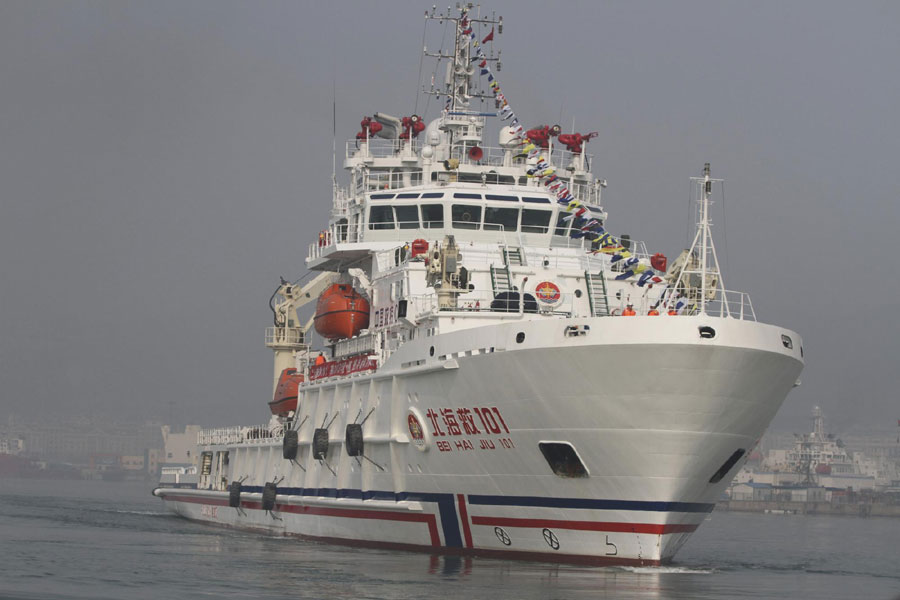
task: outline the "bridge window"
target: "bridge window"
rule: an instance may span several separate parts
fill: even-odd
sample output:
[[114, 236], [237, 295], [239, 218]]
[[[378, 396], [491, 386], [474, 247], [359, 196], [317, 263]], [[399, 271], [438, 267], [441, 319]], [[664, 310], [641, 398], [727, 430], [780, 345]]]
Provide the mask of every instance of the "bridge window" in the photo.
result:
[[548, 233], [550, 219], [552, 212], [544, 210], [522, 209], [522, 225], [521, 229], [523, 232], [538, 233]]
[[486, 194], [485, 197], [488, 200], [509, 201], [514, 202], [518, 202], [518, 197], [514, 196], [502, 195], [496, 195]]
[[419, 197], [419, 194], [415, 193], [401, 193], [396, 196], [397, 199], [415, 199]]
[[501, 230], [506, 232], [517, 231], [519, 210], [516, 208], [505, 208], [485, 207], [484, 230]]
[[439, 204], [422, 204], [421, 209], [422, 222], [424, 228], [434, 228], [439, 229], [444, 227], [444, 216], [443, 205]]
[[[481, 216], [481, 207], [474, 205], [466, 205], [454, 204], [452, 207], [452, 223], [454, 228], [461, 229], [470, 229], [474, 230], [480, 228]], [[460, 195], [456, 193], [454, 196]]]
[[408, 206], [395, 206], [394, 209], [399, 227], [399, 229], [419, 229], [418, 212], [416, 205], [410, 205]]
[[543, 197], [523, 197], [523, 202], [533, 203], [537, 203], [550, 204], [551, 202], [549, 198]]
[[554, 234], [558, 236], [567, 236], [570, 221], [565, 220], [570, 213], [559, 211], [556, 226]]
[[432, 192], [428, 193], [423, 193], [421, 197], [424, 199], [439, 198], [443, 198], [444, 194], [443, 192]]
[[481, 200], [482, 198], [481, 194], [463, 193], [454, 193], [453, 197], [459, 199], [470, 199]]
[[394, 194], [374, 194], [370, 195], [370, 200], [383, 200], [390, 199], [394, 198]]
[[392, 207], [388, 206], [376, 206], [378, 205], [370, 207], [369, 218], [369, 229], [378, 230], [389, 230], [395, 228], [393, 212]]

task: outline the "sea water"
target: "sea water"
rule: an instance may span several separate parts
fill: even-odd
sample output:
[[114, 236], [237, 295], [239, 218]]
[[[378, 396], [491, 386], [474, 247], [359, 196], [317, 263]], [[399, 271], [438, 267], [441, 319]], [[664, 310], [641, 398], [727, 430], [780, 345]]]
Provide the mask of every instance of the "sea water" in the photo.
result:
[[151, 483], [0, 479], [0, 598], [166, 599], [171, 598], [471, 599], [672, 598], [794, 598], [833, 599], [858, 598], [891, 599], [900, 597], [900, 519], [727, 513], [715, 511], [680, 551], [673, 565], [656, 568], [598, 568], [351, 548], [237, 531], [187, 521], [167, 513], [162, 501], [151, 496]]

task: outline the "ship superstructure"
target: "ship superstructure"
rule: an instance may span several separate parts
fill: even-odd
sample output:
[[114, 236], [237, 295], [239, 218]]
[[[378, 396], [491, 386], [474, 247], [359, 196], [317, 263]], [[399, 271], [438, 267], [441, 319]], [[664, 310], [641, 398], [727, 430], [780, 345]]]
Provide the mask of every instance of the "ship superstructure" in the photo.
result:
[[[309, 279], [295, 283], [283, 281], [269, 303], [275, 316], [265, 341], [276, 353], [270, 423], [200, 432], [196, 489], [161, 486], [156, 492], [184, 517], [344, 543], [599, 563], [657, 564], [668, 561], [704, 518], [777, 411], [802, 369], [802, 342], [795, 332], [757, 322], [747, 294], [725, 291], [710, 233], [709, 206], [715, 191], [708, 164], [695, 183], [698, 228], [694, 243], [671, 263], [639, 242], [609, 235], [600, 197], [606, 181], [594, 177], [585, 144], [597, 134], [563, 133], [558, 126], [523, 127], [496, 79], [500, 58], [490, 50], [503, 18], [473, 16], [465, 6], [459, 15], [426, 15], [452, 24], [457, 34], [452, 53], [430, 53], [446, 64], [444, 85], [428, 89], [444, 102], [440, 115], [426, 123], [420, 116], [368, 115], [343, 156], [350, 185], [335, 188], [330, 222], [308, 249]], [[500, 122], [494, 146], [487, 140], [490, 119]], [[316, 313], [304, 322], [299, 309], [314, 301]], [[311, 348], [313, 327], [324, 339], [321, 350]]]

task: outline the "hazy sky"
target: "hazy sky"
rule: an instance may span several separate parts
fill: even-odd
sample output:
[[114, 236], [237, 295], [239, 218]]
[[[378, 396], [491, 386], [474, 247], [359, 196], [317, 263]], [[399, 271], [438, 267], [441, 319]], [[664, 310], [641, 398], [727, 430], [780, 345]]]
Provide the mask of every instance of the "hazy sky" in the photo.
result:
[[[0, 0], [0, 416], [58, 411], [65, 415], [108, 413], [114, 417], [166, 418], [171, 399], [181, 420], [212, 424], [265, 421], [271, 385], [271, 354], [263, 345], [263, 330], [272, 320], [266, 303], [281, 275], [293, 280], [303, 274], [307, 246], [326, 223], [331, 201], [332, 85], [337, 89], [338, 148], [354, 134], [362, 117], [378, 110], [401, 117], [426, 107], [416, 96], [425, 9], [431, 2], [335, 3], [185, 1], [107, 2]], [[789, 327], [804, 335], [807, 367], [774, 423], [775, 429], [808, 429], [811, 406], [822, 405], [832, 431], [891, 429], [900, 417], [898, 341], [900, 186], [900, 35], [900, 2], [585, 2], [561, 3], [505, 1], [489, 7], [504, 16], [502, 85], [518, 116], [528, 125], [556, 122], [601, 134], [590, 145], [597, 176], [609, 179], [605, 202], [610, 230], [646, 240], [649, 248], [674, 257], [686, 243], [689, 179], [710, 160], [714, 176], [726, 178], [725, 220], [716, 204], [716, 237], [728, 288], [750, 292], [760, 320]], [[429, 81], [432, 65], [425, 62], [421, 81]], [[437, 115], [433, 101], [424, 117]]]

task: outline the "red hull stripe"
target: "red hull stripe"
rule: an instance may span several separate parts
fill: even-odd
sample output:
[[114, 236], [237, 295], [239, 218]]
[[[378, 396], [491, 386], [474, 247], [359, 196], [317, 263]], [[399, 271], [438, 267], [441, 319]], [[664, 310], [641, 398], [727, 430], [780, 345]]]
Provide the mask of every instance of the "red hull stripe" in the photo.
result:
[[590, 531], [619, 532], [627, 532], [653, 534], [661, 535], [674, 533], [693, 532], [698, 528], [699, 524], [660, 524], [580, 521], [541, 519], [472, 516], [472, 525], [497, 526], [528, 528], [551, 528]]
[[[282, 504], [276, 504], [274, 511], [307, 515], [314, 515], [334, 517], [412, 522], [427, 523], [432, 547], [440, 547], [441, 543], [435, 515], [424, 513], [403, 513], [371, 510], [340, 508], [301, 506]], [[228, 506], [228, 500], [200, 498], [181, 496], [169, 496], [166, 500], [222, 506]], [[262, 509], [262, 502], [242, 501], [241, 506], [248, 509]]]
[[165, 495], [165, 501], [172, 501], [220, 506], [228, 506], [229, 504], [228, 499], [205, 498], [189, 496]]
[[473, 546], [472, 536], [467, 513], [467, 509], [464, 494], [457, 494], [459, 509], [459, 513], [462, 523], [465, 542], [467, 548], [472, 548]]

